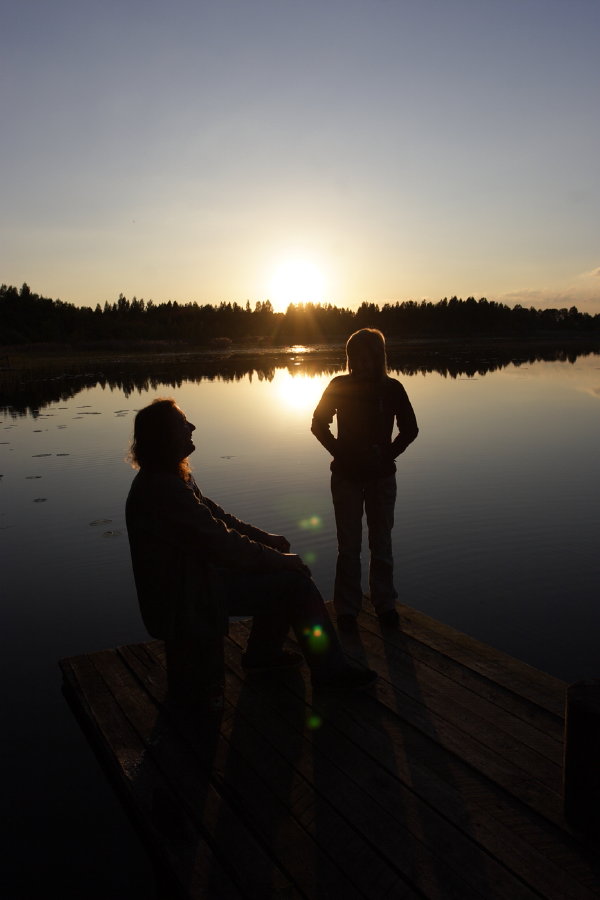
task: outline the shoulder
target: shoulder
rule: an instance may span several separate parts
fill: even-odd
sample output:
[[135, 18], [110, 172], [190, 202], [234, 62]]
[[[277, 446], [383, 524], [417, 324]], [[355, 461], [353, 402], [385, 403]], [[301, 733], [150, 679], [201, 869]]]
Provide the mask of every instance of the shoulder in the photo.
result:
[[333, 378], [328, 387], [328, 391], [334, 392], [338, 394], [345, 394], [352, 390], [355, 385], [354, 379], [348, 374], [342, 374]]
[[346, 387], [347, 383], [348, 375], [340, 375], [334, 377], [328, 384], [322, 395], [322, 401], [331, 402], [332, 399], [344, 394], [347, 389]]
[[399, 399], [403, 399], [407, 397], [407, 394], [405, 388], [399, 380], [390, 376], [387, 376], [384, 384], [384, 389], [390, 398]]
[[174, 486], [179, 484], [185, 486], [185, 483], [176, 473], [168, 471], [163, 471], [155, 469], [141, 468], [133, 480], [133, 484], [146, 487], [164, 485], [170, 485]]
[[400, 391], [404, 391], [404, 387], [399, 380], [391, 376], [387, 375], [385, 379], [385, 383], [386, 389], [393, 392]]
[[350, 379], [350, 375], [346, 374], [342, 374], [334, 377], [329, 383], [327, 390], [336, 390], [344, 387], [348, 384]]
[[192, 486], [183, 481], [179, 476], [174, 473], [151, 470], [141, 469], [134, 478], [131, 486], [129, 496], [131, 497], [152, 495], [157, 498], [172, 495], [181, 495], [185, 493], [193, 494]]

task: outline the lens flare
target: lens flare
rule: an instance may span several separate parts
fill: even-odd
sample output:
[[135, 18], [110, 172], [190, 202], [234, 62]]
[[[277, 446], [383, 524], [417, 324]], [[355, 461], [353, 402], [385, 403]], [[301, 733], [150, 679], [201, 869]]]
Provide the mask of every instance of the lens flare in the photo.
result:
[[317, 515], [313, 515], [303, 519], [299, 523], [299, 527], [304, 530], [319, 530], [322, 526], [322, 519]]
[[328, 635], [323, 630], [322, 626], [318, 625], [311, 627], [304, 628], [304, 633], [310, 652], [317, 654], [325, 652], [329, 646], [330, 640]]
[[317, 560], [317, 554], [313, 551], [309, 551], [305, 553], [304, 552], [303, 557], [308, 566], [312, 566]]
[[310, 730], [315, 730], [319, 728], [322, 724], [322, 720], [320, 716], [315, 713], [311, 713], [313, 714], [308, 714], [306, 721], [307, 728]]

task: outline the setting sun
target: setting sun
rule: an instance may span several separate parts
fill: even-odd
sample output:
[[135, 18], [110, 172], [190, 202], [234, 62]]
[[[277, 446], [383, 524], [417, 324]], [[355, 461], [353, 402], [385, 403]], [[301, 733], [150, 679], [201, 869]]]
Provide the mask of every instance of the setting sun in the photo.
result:
[[326, 279], [322, 269], [312, 262], [301, 258], [290, 258], [279, 263], [272, 274], [269, 285], [269, 297], [276, 311], [285, 312], [289, 304], [308, 303], [323, 303], [325, 298]]

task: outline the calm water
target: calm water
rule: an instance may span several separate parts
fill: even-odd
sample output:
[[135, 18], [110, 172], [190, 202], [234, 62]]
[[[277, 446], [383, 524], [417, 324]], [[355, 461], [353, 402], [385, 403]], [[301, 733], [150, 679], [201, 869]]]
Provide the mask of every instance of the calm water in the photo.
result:
[[[240, 517], [287, 536], [309, 564], [326, 600], [331, 596], [335, 555], [335, 534], [329, 492], [328, 454], [309, 433], [311, 411], [336, 368], [301, 354], [266, 370], [192, 379], [157, 375], [151, 384], [144, 379], [87, 377], [87, 387], [61, 381], [35, 385], [14, 390], [19, 399], [0, 411], [0, 530], [3, 624], [0, 640], [5, 721], [10, 724], [9, 763], [16, 774], [8, 789], [12, 871], [4, 870], [5, 897], [28, 897], [43, 886], [59, 885], [64, 896], [141, 896], [151, 883], [150, 869], [60, 693], [59, 658], [147, 638], [137, 611], [124, 522], [124, 501], [133, 473], [124, 460], [136, 410], [157, 396], [174, 396], [197, 427], [193, 470], [204, 492]], [[413, 368], [412, 374], [396, 374], [407, 388], [420, 425], [421, 435], [399, 460], [395, 558], [399, 599], [565, 680], [600, 676], [597, 642], [600, 631], [599, 585], [600, 481], [597, 470], [600, 441], [600, 355], [586, 355], [572, 361], [510, 365], [470, 376]]]

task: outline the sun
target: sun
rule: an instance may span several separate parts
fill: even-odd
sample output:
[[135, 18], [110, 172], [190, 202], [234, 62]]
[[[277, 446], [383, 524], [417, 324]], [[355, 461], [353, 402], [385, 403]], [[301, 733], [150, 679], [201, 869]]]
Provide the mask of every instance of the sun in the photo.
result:
[[284, 313], [289, 304], [310, 303], [324, 303], [326, 288], [326, 279], [323, 271], [318, 265], [304, 258], [289, 258], [279, 263], [274, 270], [271, 277], [269, 287], [269, 298], [275, 310]]

